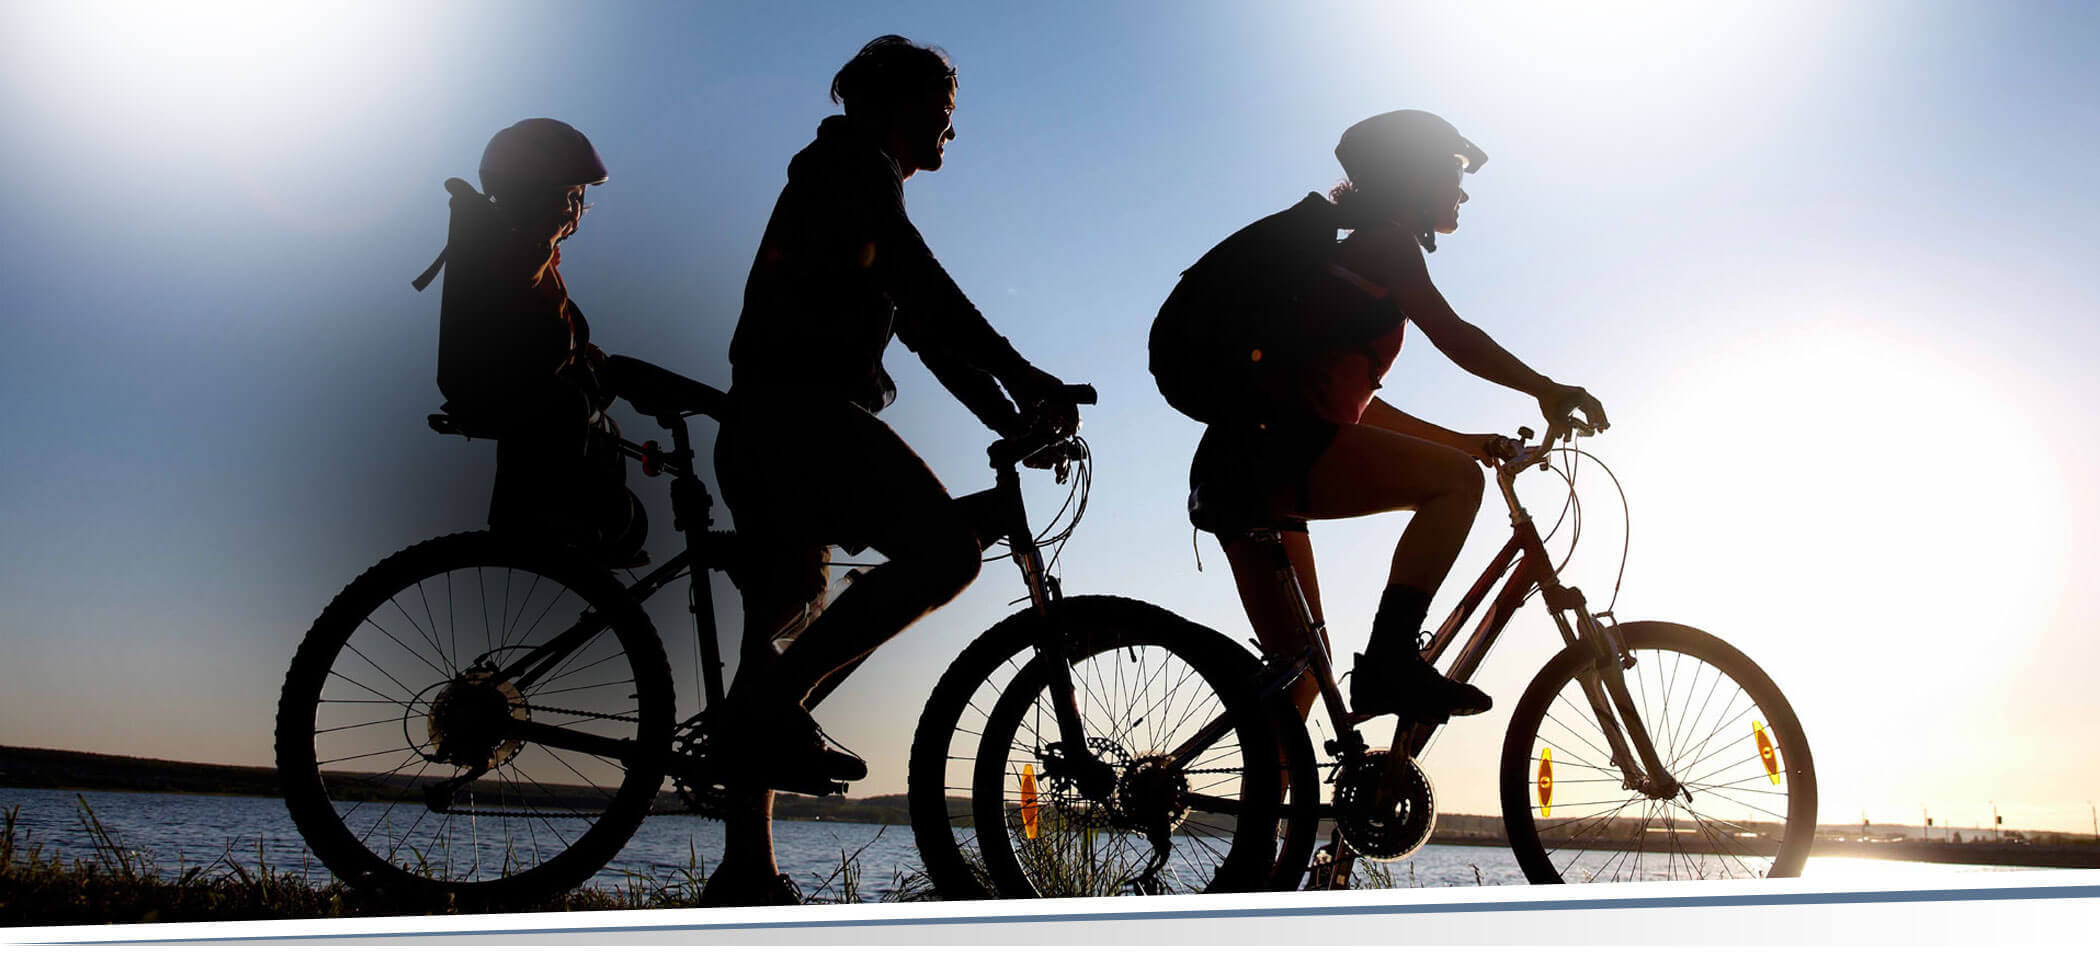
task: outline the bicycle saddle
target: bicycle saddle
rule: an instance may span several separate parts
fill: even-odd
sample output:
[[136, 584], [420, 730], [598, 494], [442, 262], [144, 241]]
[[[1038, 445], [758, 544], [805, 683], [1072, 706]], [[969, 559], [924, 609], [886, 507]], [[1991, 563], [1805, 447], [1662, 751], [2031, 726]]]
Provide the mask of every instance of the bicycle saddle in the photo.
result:
[[1291, 517], [1274, 509], [1258, 490], [1244, 483], [1226, 480], [1210, 480], [1197, 485], [1188, 497], [1188, 513], [1191, 524], [1198, 530], [1225, 536], [1243, 534], [1259, 530], [1306, 531], [1304, 520]]

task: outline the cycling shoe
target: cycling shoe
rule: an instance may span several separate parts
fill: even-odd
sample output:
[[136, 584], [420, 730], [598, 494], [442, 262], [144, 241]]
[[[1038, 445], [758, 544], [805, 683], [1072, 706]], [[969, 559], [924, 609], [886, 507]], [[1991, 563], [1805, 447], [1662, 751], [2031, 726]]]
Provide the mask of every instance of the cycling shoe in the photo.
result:
[[867, 763], [856, 754], [834, 744], [810, 715], [797, 704], [769, 709], [735, 721], [735, 728], [723, 740], [723, 754], [729, 772], [744, 781], [770, 789], [822, 796], [843, 792], [842, 782], [860, 780], [867, 776]]
[[1389, 660], [1370, 662], [1361, 654], [1355, 655], [1350, 695], [1350, 708], [1359, 716], [1392, 714], [1423, 723], [1442, 723], [1452, 716], [1476, 715], [1488, 711], [1492, 705], [1491, 697], [1476, 687], [1450, 679], [1414, 653], [1399, 653]]

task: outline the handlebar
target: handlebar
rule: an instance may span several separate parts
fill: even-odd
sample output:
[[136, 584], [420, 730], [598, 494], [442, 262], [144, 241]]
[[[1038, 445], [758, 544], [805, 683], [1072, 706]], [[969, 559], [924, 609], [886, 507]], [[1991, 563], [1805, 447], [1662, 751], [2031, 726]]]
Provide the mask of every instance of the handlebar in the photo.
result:
[[1549, 421], [1545, 438], [1536, 445], [1527, 444], [1534, 434], [1529, 427], [1519, 427], [1518, 432], [1520, 441], [1526, 442], [1517, 456], [1503, 462], [1501, 466], [1513, 472], [1521, 471], [1534, 465], [1545, 466], [1546, 455], [1557, 445], [1571, 435], [1586, 437], [1594, 436], [1600, 429], [1570, 413], [1557, 421]]
[[[1055, 429], [1039, 425], [1022, 434], [997, 440], [988, 447], [987, 452], [992, 468], [999, 469], [1010, 467], [1069, 437]], [[1092, 385], [1086, 384], [1063, 385], [1054, 395], [1076, 405], [1093, 405], [1098, 403], [1098, 393]]]

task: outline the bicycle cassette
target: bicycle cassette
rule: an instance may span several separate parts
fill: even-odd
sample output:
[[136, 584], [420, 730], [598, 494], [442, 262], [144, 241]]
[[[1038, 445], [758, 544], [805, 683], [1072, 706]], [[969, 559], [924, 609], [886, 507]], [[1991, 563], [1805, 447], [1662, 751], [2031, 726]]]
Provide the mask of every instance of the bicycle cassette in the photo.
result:
[[1336, 782], [1334, 802], [1338, 828], [1349, 846], [1361, 857], [1378, 862], [1392, 862], [1411, 855], [1425, 845], [1434, 826], [1436, 813], [1433, 789], [1426, 774], [1413, 758], [1404, 758], [1391, 809], [1381, 812], [1377, 806], [1380, 775], [1392, 766], [1386, 750], [1372, 749], [1345, 763]]

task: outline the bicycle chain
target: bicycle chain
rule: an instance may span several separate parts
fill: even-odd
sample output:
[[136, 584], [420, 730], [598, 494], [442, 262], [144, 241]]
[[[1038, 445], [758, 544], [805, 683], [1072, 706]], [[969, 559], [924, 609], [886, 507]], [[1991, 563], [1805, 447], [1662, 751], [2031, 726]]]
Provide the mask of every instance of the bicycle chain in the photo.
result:
[[[446, 808], [432, 810], [439, 815], [466, 815], [480, 817], [557, 818], [596, 819], [596, 815], [570, 811], [538, 811], [483, 809], [472, 809], [464, 810]], [[588, 717], [640, 724], [640, 718], [558, 707], [528, 704], [534, 713], [547, 713]], [[667, 814], [651, 810], [651, 815]]]
[[533, 704], [528, 701], [527, 705], [534, 712], [542, 712], [565, 715], [572, 715], [597, 718], [607, 720], [628, 722], [639, 724], [642, 720], [637, 716], [626, 716], [602, 713], [594, 711], [586, 711]]
[[[1243, 766], [1233, 767], [1195, 769], [1184, 770], [1184, 773], [1189, 775], [1210, 773], [1244, 773], [1247, 768]], [[1339, 761], [1313, 764], [1316, 770], [1321, 770], [1338, 768], [1341, 764]]]

